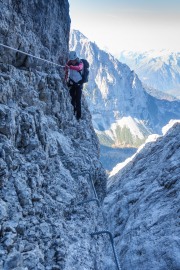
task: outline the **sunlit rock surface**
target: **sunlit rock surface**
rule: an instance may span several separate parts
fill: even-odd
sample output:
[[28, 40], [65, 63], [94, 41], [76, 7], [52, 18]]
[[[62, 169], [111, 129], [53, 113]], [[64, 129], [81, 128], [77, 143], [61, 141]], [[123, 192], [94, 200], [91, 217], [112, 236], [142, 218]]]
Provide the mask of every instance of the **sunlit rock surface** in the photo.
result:
[[176, 270], [180, 269], [180, 207], [180, 184], [179, 180], [180, 170], [180, 123], [176, 123], [164, 136], [158, 138], [153, 142], [147, 143], [131, 161], [116, 174], [109, 179], [108, 184], [108, 194], [104, 202], [104, 210], [109, 221], [109, 228], [114, 235], [115, 242], [118, 249], [118, 254], [121, 264], [123, 270], [127, 270], [131, 269], [136, 270], [154, 269], [158, 270], [162, 269], [167, 270], [171, 269]]

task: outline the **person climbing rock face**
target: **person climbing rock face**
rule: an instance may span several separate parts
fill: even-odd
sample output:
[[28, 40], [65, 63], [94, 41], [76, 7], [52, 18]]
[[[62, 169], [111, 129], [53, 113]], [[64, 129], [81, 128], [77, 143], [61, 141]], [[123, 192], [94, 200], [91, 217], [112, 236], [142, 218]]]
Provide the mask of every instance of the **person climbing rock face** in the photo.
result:
[[71, 98], [71, 102], [74, 108], [74, 113], [78, 121], [81, 117], [81, 100], [83, 84], [82, 79], [83, 64], [82, 60], [78, 57], [75, 51], [70, 51], [69, 55], [69, 59], [65, 67], [66, 71], [66, 76], [65, 78], [70, 91]]

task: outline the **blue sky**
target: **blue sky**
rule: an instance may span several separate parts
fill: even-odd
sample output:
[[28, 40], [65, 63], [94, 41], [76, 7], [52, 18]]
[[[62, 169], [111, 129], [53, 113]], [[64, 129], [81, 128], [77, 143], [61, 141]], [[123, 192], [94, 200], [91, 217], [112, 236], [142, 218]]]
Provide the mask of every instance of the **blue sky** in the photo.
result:
[[155, 50], [168, 49], [172, 51], [180, 51], [180, 0], [69, 0], [70, 8], [71, 25], [73, 29], [79, 30], [92, 41], [102, 48], [106, 48], [113, 54], [117, 54], [122, 50], [137, 50], [141, 51], [155, 49]]

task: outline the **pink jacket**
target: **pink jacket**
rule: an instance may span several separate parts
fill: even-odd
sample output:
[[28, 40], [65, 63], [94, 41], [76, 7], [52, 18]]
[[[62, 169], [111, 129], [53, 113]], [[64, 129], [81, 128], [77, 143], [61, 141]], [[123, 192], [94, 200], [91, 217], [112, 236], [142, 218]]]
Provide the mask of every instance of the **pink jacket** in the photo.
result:
[[66, 69], [66, 80], [71, 80], [76, 83], [78, 83], [82, 78], [81, 73], [80, 75], [80, 71], [82, 71], [83, 67], [83, 63], [82, 61], [78, 62], [74, 65], [71, 64], [71, 61], [68, 61], [68, 62], [65, 69]]

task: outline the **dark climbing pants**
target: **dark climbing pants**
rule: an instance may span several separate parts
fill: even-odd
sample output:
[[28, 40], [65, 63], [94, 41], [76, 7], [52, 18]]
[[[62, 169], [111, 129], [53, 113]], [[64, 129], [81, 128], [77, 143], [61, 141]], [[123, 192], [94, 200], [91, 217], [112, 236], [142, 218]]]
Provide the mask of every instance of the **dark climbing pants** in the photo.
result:
[[81, 117], [81, 101], [82, 89], [82, 85], [73, 85], [72, 87], [71, 85], [70, 92], [71, 98], [71, 102], [74, 108], [74, 113], [78, 121]]

